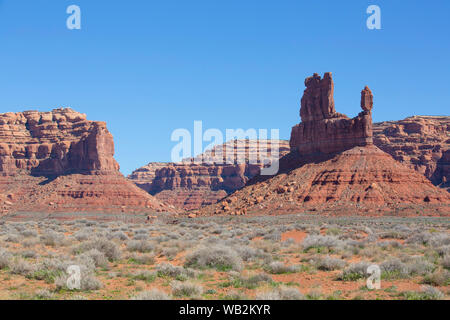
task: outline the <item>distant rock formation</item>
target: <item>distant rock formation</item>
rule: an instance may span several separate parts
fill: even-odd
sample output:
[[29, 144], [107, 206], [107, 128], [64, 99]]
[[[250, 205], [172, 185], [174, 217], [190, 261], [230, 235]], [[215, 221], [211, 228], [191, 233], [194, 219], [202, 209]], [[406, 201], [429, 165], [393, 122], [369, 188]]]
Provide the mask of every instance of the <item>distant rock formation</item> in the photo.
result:
[[279, 149], [278, 153], [274, 152], [273, 140], [232, 140], [192, 159], [187, 159], [181, 163], [151, 163], [134, 171], [128, 178], [138, 186], [162, 201], [180, 208], [193, 209], [214, 203], [244, 186], [248, 180], [260, 173], [261, 168], [270, 164], [289, 152], [288, 142], [281, 140], [276, 142]]
[[[203, 163], [203, 165], [192, 163], [150, 163], [145, 166], [134, 171], [129, 177], [137, 185], [162, 201], [167, 202], [177, 207], [190, 210], [214, 203], [242, 187], [254, 176], [260, 171], [253, 166], [247, 166], [242, 176], [237, 170], [237, 166], [222, 166], [219, 174], [219, 166]], [[435, 185], [450, 190], [450, 117], [415, 116], [402, 120], [377, 123], [373, 123], [373, 143], [382, 150], [391, 155], [394, 159], [424, 175]], [[373, 106], [373, 95], [367, 87], [361, 93], [361, 106], [363, 110], [370, 111]], [[280, 158], [289, 152], [289, 144], [285, 141], [280, 141]], [[210, 151], [203, 155], [200, 160], [220, 162], [212, 156]], [[228, 142], [228, 145], [236, 149], [236, 154], [249, 158], [249, 154], [245, 154], [242, 150]], [[257, 150], [253, 143], [248, 144], [250, 150]], [[234, 180], [228, 177], [235, 176]], [[229, 182], [222, 185], [225, 180]]]
[[371, 112], [373, 105], [373, 96], [368, 86], [362, 91], [361, 98], [361, 106], [363, 110], [357, 117], [350, 119], [346, 116], [335, 111], [333, 94], [334, 90], [334, 85], [331, 73], [325, 73], [323, 80], [317, 73], [305, 80], [306, 89], [301, 100], [301, 106], [300, 113], [302, 122], [292, 128], [290, 143], [291, 150], [299, 152], [300, 154], [323, 153], [327, 154], [339, 152], [358, 146], [372, 145], [373, 141], [372, 132], [372, 119]]
[[333, 98], [333, 84], [331, 74], [327, 73], [322, 80], [317, 74], [305, 80], [306, 89], [301, 102], [301, 111], [302, 122], [293, 128], [290, 142], [291, 153], [280, 159], [281, 170], [278, 175], [271, 177], [256, 176], [242, 188], [215, 205], [206, 206], [195, 213], [204, 215], [219, 214], [241, 215], [246, 214], [273, 214], [298, 213], [308, 210], [317, 210], [334, 214], [343, 214], [352, 215], [360, 213], [385, 214], [403, 214], [450, 215], [450, 194], [446, 191], [433, 186], [425, 176], [396, 161], [388, 154], [373, 145], [373, 136], [371, 111], [373, 107], [373, 97], [368, 86], [363, 90], [361, 96], [361, 107], [363, 111], [355, 118], [349, 119], [344, 115], [335, 112]]
[[414, 116], [398, 121], [389, 121], [374, 124], [374, 144], [384, 151], [390, 154], [394, 159], [423, 174], [435, 185], [445, 188], [450, 191], [450, 116]]
[[60, 211], [94, 211], [105, 212], [110, 211], [127, 212], [147, 210], [161, 211], [168, 210], [163, 204], [128, 181], [119, 173], [119, 166], [114, 158], [114, 144], [112, 135], [108, 131], [104, 122], [88, 121], [85, 115], [69, 109], [56, 109], [50, 112], [25, 111], [27, 112], [0, 114], [0, 212], [4, 214], [19, 211], [51, 212]]

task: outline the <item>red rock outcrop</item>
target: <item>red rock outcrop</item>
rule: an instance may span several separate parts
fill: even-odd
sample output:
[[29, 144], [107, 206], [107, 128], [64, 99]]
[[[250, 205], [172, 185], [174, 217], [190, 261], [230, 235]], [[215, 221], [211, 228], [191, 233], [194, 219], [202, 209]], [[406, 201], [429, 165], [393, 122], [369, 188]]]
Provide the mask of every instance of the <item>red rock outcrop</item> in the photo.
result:
[[180, 208], [191, 209], [214, 203], [244, 186], [249, 179], [260, 173], [261, 168], [289, 152], [289, 146], [287, 141], [277, 141], [278, 153], [272, 151], [273, 146], [271, 140], [233, 140], [210, 150], [193, 159], [188, 159], [180, 163], [151, 163], [134, 171], [128, 178], [140, 187], [164, 202]]
[[[151, 163], [134, 171], [129, 178], [141, 188], [154, 195], [162, 201], [167, 202], [179, 208], [192, 209], [215, 203], [234, 191], [243, 187], [260, 170], [250, 171], [246, 168], [243, 175], [231, 173], [236, 170], [236, 166], [217, 166], [213, 164], [207, 164], [183, 163], [179, 164], [167, 163]], [[402, 120], [377, 123], [373, 123], [373, 141], [375, 145], [390, 155], [396, 160], [426, 176], [435, 185], [450, 190], [450, 117], [415, 116]], [[373, 106], [373, 95], [366, 86], [361, 95], [361, 108], [369, 112]], [[286, 155], [289, 151], [289, 145], [284, 141], [280, 141], [280, 156]], [[235, 145], [236, 153], [248, 159], [250, 154], [244, 152]], [[202, 160], [215, 161], [210, 152], [202, 155]], [[249, 145], [248, 151], [258, 149]], [[224, 174], [222, 169], [229, 167]], [[225, 185], [221, 185], [222, 181], [227, 181]], [[234, 176], [233, 180], [229, 176]]]
[[371, 111], [373, 103], [373, 98], [370, 89], [367, 87], [362, 91], [361, 106], [363, 110], [357, 117], [350, 119], [346, 116], [335, 111], [333, 98], [334, 86], [331, 73], [325, 73], [323, 80], [317, 73], [305, 80], [306, 89], [301, 100], [301, 106], [300, 113], [302, 122], [292, 128], [290, 143], [291, 150], [297, 151], [301, 154], [322, 153], [334, 153], [346, 150], [356, 146], [362, 146], [373, 144], [372, 133], [372, 122]]
[[78, 113], [70, 109], [57, 109], [50, 112], [27, 111], [20, 113], [12, 113], [0, 114], [0, 171], [5, 175], [12, 175], [24, 171], [37, 175], [60, 175], [70, 173], [103, 174], [118, 174], [119, 166], [113, 157], [114, 153], [114, 145], [112, 136], [108, 131], [104, 122], [86, 121], [86, 115]]
[[108, 131], [104, 122], [88, 121], [86, 116], [70, 109], [57, 109], [50, 112], [28, 111], [20, 113], [12, 113], [0, 114], [0, 191], [2, 203], [2, 213], [32, 210], [39, 212], [72, 211], [99, 211], [124, 210], [128, 212], [148, 210], [167, 210], [166, 206], [131, 183], [120, 174], [118, 165], [114, 158], [114, 144], [112, 135]]
[[374, 144], [384, 151], [390, 154], [394, 159], [423, 174], [435, 185], [445, 188], [450, 192], [450, 117], [446, 116], [414, 116], [398, 121], [389, 121], [374, 124]]
[[372, 144], [372, 129], [371, 110], [373, 106], [373, 96], [367, 87], [362, 91], [361, 104], [363, 111], [357, 118], [350, 119], [334, 111], [332, 74], [326, 74], [323, 80], [316, 75], [307, 79], [305, 83], [307, 87], [301, 105], [302, 123], [294, 127], [291, 138], [291, 153], [280, 159], [281, 172], [273, 177], [256, 176], [244, 187], [217, 204], [200, 209], [197, 214], [268, 214], [297, 213], [310, 209], [337, 213], [356, 214], [362, 211], [372, 213], [392, 213], [407, 209], [410, 213], [450, 215], [450, 196], [448, 192], [432, 185], [426, 177], [394, 159], [389, 155]]

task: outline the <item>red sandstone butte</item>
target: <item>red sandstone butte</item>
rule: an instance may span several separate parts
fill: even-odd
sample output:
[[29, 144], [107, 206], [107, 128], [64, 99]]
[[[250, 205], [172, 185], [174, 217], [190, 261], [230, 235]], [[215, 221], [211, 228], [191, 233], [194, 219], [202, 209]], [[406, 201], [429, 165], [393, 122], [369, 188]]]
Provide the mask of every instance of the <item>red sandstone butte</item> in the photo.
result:
[[355, 146], [362, 146], [373, 144], [372, 118], [371, 113], [373, 97], [371, 92], [368, 87], [362, 92], [361, 105], [363, 110], [357, 117], [350, 119], [346, 116], [335, 111], [333, 95], [334, 89], [334, 85], [331, 73], [325, 73], [323, 80], [317, 73], [305, 80], [306, 89], [301, 100], [301, 106], [300, 113], [302, 122], [292, 128], [290, 143], [291, 150], [297, 151], [301, 154], [322, 153], [333, 153], [345, 150]]
[[113, 139], [104, 122], [88, 121], [85, 115], [68, 109], [56, 109], [50, 112], [24, 111], [26, 112], [0, 114], [0, 210], [3, 214], [22, 211], [47, 212], [93, 211], [98, 212], [130, 212], [150, 210], [163, 211], [167, 209], [163, 204], [131, 183], [120, 174], [118, 164], [114, 158], [114, 144]]
[[281, 172], [273, 177], [256, 176], [244, 187], [217, 204], [200, 209], [197, 213], [205, 215], [218, 214], [242, 215], [247, 214], [274, 214], [297, 213], [312, 209], [333, 214], [356, 214], [360, 213], [375, 214], [425, 214], [450, 215], [450, 193], [435, 186], [423, 175], [396, 160], [373, 144], [373, 133], [371, 112], [373, 105], [373, 95], [367, 87], [361, 92], [361, 106], [363, 110], [357, 117], [350, 119], [346, 116], [335, 112], [333, 96], [333, 82], [331, 73], [326, 73], [322, 80], [317, 74], [305, 80], [306, 89], [302, 99], [300, 114], [303, 122], [293, 128], [290, 141], [291, 153], [280, 159]]

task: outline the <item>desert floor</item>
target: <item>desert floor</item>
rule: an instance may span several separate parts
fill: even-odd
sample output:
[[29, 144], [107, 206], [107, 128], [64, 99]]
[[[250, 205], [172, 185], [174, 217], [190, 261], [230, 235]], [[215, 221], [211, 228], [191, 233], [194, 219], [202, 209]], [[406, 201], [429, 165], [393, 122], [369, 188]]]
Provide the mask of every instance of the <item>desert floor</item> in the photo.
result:
[[[384, 217], [380, 218], [360, 217], [321, 217], [317, 215], [290, 215], [286, 216], [236, 217], [221, 217], [190, 219], [158, 219], [151, 223], [133, 223], [118, 221], [103, 222], [87, 220], [62, 221], [45, 219], [24, 222], [0, 221], [0, 299], [215, 299], [233, 300], [246, 299], [450, 299], [450, 218], [414, 217], [404, 218]], [[369, 290], [366, 285], [367, 267], [373, 264], [379, 266], [381, 273], [381, 289]], [[70, 290], [67, 285], [67, 268], [72, 265], [80, 266], [81, 274], [80, 289]]]

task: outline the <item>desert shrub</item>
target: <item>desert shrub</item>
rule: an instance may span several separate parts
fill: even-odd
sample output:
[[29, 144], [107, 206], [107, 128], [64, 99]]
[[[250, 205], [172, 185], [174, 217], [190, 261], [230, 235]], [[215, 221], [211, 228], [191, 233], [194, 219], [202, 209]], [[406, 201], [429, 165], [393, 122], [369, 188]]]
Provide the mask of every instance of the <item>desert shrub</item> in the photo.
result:
[[340, 247], [343, 246], [343, 241], [334, 236], [311, 235], [310, 235], [304, 239], [304, 240], [302, 244], [304, 250], [307, 251], [312, 248], [315, 248], [319, 250], [322, 248], [335, 249]]
[[165, 263], [156, 266], [156, 271], [158, 276], [161, 277], [170, 277], [175, 278], [179, 280], [184, 280], [195, 275], [194, 274], [191, 270], [178, 266], [175, 266], [171, 264]]
[[276, 241], [280, 241], [281, 239], [281, 233], [277, 231], [275, 231], [264, 235], [263, 238], [265, 240]]
[[426, 284], [436, 286], [446, 286], [450, 285], [450, 272], [447, 270], [436, 270], [434, 273], [426, 275], [423, 280], [423, 283]]
[[63, 244], [64, 236], [65, 235], [62, 235], [53, 231], [49, 231], [44, 234], [40, 236], [40, 242], [45, 245], [48, 246], [59, 246]]
[[161, 254], [167, 257], [168, 259], [172, 259], [176, 257], [176, 256], [180, 250], [178, 248], [174, 247], [167, 247], [162, 249]]
[[36, 258], [38, 256], [36, 252], [32, 250], [28, 250], [21, 252], [21, 256], [24, 258]]
[[22, 241], [23, 239], [23, 237], [21, 235], [13, 233], [14, 234], [8, 234], [6, 238], [4, 240], [5, 242], [18, 243]]
[[230, 281], [223, 284], [221, 285], [224, 286], [229, 286], [231, 285], [236, 288], [241, 288], [243, 287], [249, 289], [254, 289], [260, 285], [262, 283], [271, 283], [273, 282], [272, 278], [268, 275], [264, 273], [261, 273], [247, 277], [244, 277], [237, 273], [236, 274], [230, 273]]
[[235, 291], [231, 291], [233, 292], [229, 292], [228, 294], [224, 296], [224, 300], [236, 300], [234, 301], [243, 300], [248, 300], [248, 299], [243, 293]]
[[446, 233], [438, 233], [432, 235], [429, 240], [428, 243], [430, 246], [435, 248], [443, 246], [450, 245], [450, 235]]
[[155, 256], [152, 254], [141, 254], [133, 253], [129, 255], [128, 258], [129, 263], [141, 264], [146, 265], [151, 265], [155, 263]]
[[39, 300], [54, 300], [55, 298], [55, 294], [46, 289], [41, 289], [36, 292], [34, 296], [34, 299]]
[[9, 267], [10, 262], [12, 258], [12, 254], [5, 250], [0, 248], [0, 269], [3, 269]]
[[[82, 273], [80, 281], [80, 289], [78, 290], [85, 291], [90, 291], [102, 289], [103, 285], [93, 274], [89, 273]], [[68, 275], [66, 274], [65, 274], [60, 276], [55, 279], [55, 285], [57, 290], [70, 290], [67, 286]]]
[[438, 289], [431, 286], [423, 286], [420, 292], [413, 291], [403, 292], [399, 295], [402, 296], [408, 300], [437, 300], [442, 299], [444, 298], [444, 294], [439, 290]]
[[142, 229], [138, 229], [133, 232], [136, 234], [146, 234], [149, 232], [145, 229], [141, 228]]
[[434, 234], [429, 232], [420, 232], [414, 234], [406, 240], [406, 243], [428, 245], [435, 248], [439, 247], [444, 246], [450, 245], [450, 237], [448, 234], [444, 233], [438, 233]]
[[171, 300], [171, 298], [164, 292], [160, 290], [156, 289], [152, 289], [150, 290], [141, 292], [135, 296], [130, 299], [132, 300]]
[[393, 240], [390, 240], [386, 241], [382, 241], [377, 243], [376, 245], [383, 249], [394, 248], [398, 248], [402, 246], [398, 241]]
[[86, 275], [88, 276], [82, 277], [81, 282], [81, 289], [84, 291], [88, 291], [101, 289], [103, 286], [103, 284], [93, 275]]
[[343, 271], [338, 277], [338, 280], [347, 281], [355, 281], [359, 279], [364, 278], [369, 276], [367, 272], [368, 267], [372, 264], [371, 263], [362, 261], [364, 262], [353, 263], [345, 269]]
[[325, 257], [316, 259], [313, 263], [316, 268], [320, 270], [330, 271], [334, 270], [341, 269], [347, 264], [344, 260], [337, 258], [335, 258], [328, 256]]
[[450, 255], [446, 255], [446, 257], [445, 255], [441, 261], [441, 264], [444, 268], [449, 269], [450, 269]]
[[272, 300], [282, 300], [282, 299], [278, 290], [273, 290], [269, 291], [259, 292], [256, 294], [256, 300], [263, 300], [267, 301]]
[[127, 250], [131, 252], [136, 252], [147, 253], [153, 251], [155, 248], [154, 244], [150, 242], [143, 240], [129, 240], [127, 244]]
[[76, 254], [81, 254], [81, 253], [95, 249], [101, 252], [105, 255], [108, 260], [113, 261], [120, 259], [121, 255], [121, 251], [118, 246], [114, 243], [108, 240], [104, 239], [99, 239], [95, 240], [84, 242], [77, 246], [72, 250]]
[[261, 292], [257, 293], [256, 298], [256, 300], [303, 300], [305, 299], [304, 295], [300, 293], [297, 289], [293, 288], [284, 287], [280, 287], [280, 288], [270, 291]]
[[274, 261], [274, 262], [269, 263], [265, 268], [266, 271], [272, 274], [276, 274], [293, 273], [297, 272], [301, 269], [299, 268], [301, 267], [292, 265], [288, 266], [283, 263], [278, 261]]
[[28, 238], [33, 237], [37, 237], [38, 235], [37, 231], [33, 230], [25, 230], [20, 233], [23, 237]]
[[133, 236], [133, 240], [148, 240], [149, 238], [150, 237], [146, 234], [137, 234]]
[[408, 274], [413, 275], [424, 275], [428, 274], [432, 272], [437, 268], [434, 264], [427, 261], [421, 257], [417, 257], [419, 258], [414, 258], [406, 264], [407, 270], [408, 270]]
[[26, 276], [30, 274], [34, 271], [34, 266], [25, 260], [17, 257], [11, 260], [9, 265], [10, 273], [15, 274]]
[[213, 268], [220, 271], [225, 271], [232, 270], [241, 271], [243, 267], [243, 263], [242, 260], [235, 251], [227, 247], [218, 245], [210, 247], [201, 247], [190, 253], [186, 256], [186, 260], [185, 265], [189, 267], [200, 268]]
[[436, 248], [436, 252], [441, 256], [450, 256], [450, 245], [445, 245], [447, 246], [443, 246]]
[[203, 288], [199, 285], [194, 283], [188, 282], [173, 281], [171, 284], [172, 290], [172, 294], [177, 297], [196, 297], [200, 296], [203, 292]]
[[33, 247], [39, 243], [40, 242], [38, 238], [28, 238], [22, 241], [22, 246], [25, 248]]
[[381, 275], [382, 279], [393, 279], [406, 277], [409, 273], [406, 265], [398, 259], [392, 259], [384, 262], [380, 265], [380, 268], [382, 273]]
[[80, 254], [78, 258], [82, 260], [85, 257], [91, 258], [93, 262], [95, 267], [107, 268], [108, 266], [108, 260], [103, 252], [100, 251], [96, 249], [92, 249], [90, 250], [85, 252], [81, 254]]
[[93, 236], [94, 232], [91, 228], [84, 228], [79, 230], [73, 234], [74, 238], [78, 240], [79, 241], [84, 241], [89, 239]]
[[[55, 259], [45, 259], [35, 266], [34, 270], [27, 277], [38, 280], [43, 280], [48, 283], [53, 283], [59, 277], [64, 276], [65, 272], [69, 266], [74, 264], [79, 265], [80, 269], [85, 272], [90, 272], [92, 267], [94, 269], [94, 262], [89, 257], [89, 261], [62, 261], [58, 259], [54, 258]], [[88, 265], [85, 264], [88, 263]]]
[[373, 258], [375, 257], [382, 252], [380, 248], [377, 246], [370, 246], [361, 250], [359, 253], [361, 256], [369, 258]]
[[146, 270], [141, 270], [134, 272], [131, 276], [131, 278], [135, 280], [140, 280], [148, 282], [153, 282], [156, 278], [157, 275], [156, 272], [154, 272]]
[[120, 231], [118, 231], [111, 233], [108, 237], [108, 239], [117, 239], [123, 241], [129, 240], [129, 238], [124, 232]]
[[407, 238], [407, 234], [403, 232], [396, 230], [388, 230], [390, 231], [382, 232], [379, 237], [382, 239], [405, 239]]
[[262, 250], [258, 248], [255, 248], [247, 246], [238, 246], [237, 248], [236, 246], [236, 251], [243, 261], [252, 261], [256, 259], [263, 258], [267, 258], [269, 255]]

